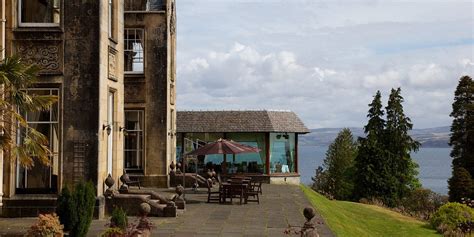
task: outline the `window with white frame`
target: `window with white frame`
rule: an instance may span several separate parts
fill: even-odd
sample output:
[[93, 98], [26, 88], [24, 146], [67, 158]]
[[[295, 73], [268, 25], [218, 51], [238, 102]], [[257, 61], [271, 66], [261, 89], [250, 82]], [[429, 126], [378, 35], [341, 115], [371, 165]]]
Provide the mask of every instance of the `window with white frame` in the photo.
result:
[[129, 73], [143, 73], [144, 69], [144, 29], [129, 28], [125, 28], [124, 31], [124, 61], [125, 65], [124, 70]]
[[126, 132], [124, 148], [124, 166], [127, 171], [134, 172], [142, 172], [144, 163], [144, 110], [125, 110], [125, 126]]
[[60, 16], [61, 12], [60, 5], [60, 0], [19, 0], [18, 9], [19, 7], [19, 22], [20, 26], [58, 26], [60, 22]]
[[[35, 160], [34, 165], [31, 169], [27, 169], [17, 164], [17, 179], [16, 181], [17, 193], [44, 193], [55, 192], [57, 191], [60, 166], [59, 167], [60, 147], [60, 133], [59, 102], [55, 102], [49, 110], [22, 112], [27, 122], [29, 127], [33, 128], [47, 137], [49, 148], [51, 152], [50, 157], [50, 166], [44, 165]], [[27, 93], [31, 95], [46, 96], [50, 95], [59, 97], [59, 89], [55, 88], [32, 88], [27, 90]], [[18, 142], [22, 143], [24, 138], [20, 135], [27, 131], [19, 132]]]

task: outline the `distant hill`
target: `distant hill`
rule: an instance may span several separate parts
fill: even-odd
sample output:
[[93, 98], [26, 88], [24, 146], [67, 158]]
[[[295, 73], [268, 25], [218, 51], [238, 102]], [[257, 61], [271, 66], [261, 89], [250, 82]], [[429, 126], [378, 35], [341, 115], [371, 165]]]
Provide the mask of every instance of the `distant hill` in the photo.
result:
[[[422, 147], [439, 147], [445, 148], [449, 147], [448, 142], [449, 141], [450, 127], [445, 125], [444, 127], [440, 127], [420, 129], [413, 129], [410, 133], [414, 139], [422, 143]], [[335, 139], [337, 135], [343, 128], [320, 128], [318, 129], [310, 129], [311, 133], [304, 135], [300, 136], [298, 141], [300, 145], [327, 146]], [[352, 132], [355, 138], [364, 136], [363, 128], [349, 128]]]

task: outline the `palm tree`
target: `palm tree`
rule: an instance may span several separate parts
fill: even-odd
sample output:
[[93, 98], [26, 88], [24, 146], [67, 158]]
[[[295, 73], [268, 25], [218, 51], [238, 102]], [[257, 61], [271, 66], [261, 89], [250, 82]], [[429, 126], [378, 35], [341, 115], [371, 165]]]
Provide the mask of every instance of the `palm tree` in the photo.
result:
[[[38, 66], [24, 64], [19, 56], [14, 56], [6, 58], [0, 62], [0, 88], [3, 89], [0, 99], [0, 148], [6, 150], [10, 150], [10, 155], [12, 160], [17, 159], [21, 165], [27, 168], [34, 166], [34, 158], [38, 160], [41, 164], [50, 165], [50, 156], [51, 152], [48, 145], [48, 141], [47, 137], [28, 125], [24, 115], [28, 112], [36, 112], [49, 110], [52, 104], [57, 101], [57, 97], [48, 95], [33, 95], [28, 93], [27, 89], [33, 86], [36, 81], [36, 76], [39, 70]], [[18, 143], [16, 137], [21, 137]]]

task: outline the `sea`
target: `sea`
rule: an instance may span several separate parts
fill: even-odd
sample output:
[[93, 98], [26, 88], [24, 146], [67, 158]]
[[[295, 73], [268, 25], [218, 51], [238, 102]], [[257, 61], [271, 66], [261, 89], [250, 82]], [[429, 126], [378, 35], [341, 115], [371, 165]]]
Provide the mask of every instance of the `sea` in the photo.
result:
[[[451, 149], [449, 148], [421, 148], [418, 152], [412, 154], [412, 158], [419, 164], [419, 173], [418, 177], [424, 188], [428, 188], [435, 192], [446, 196], [448, 192], [447, 181], [451, 175], [451, 157], [449, 156]], [[301, 182], [305, 184], [311, 184], [312, 182], [311, 177], [315, 176], [315, 171], [317, 167], [322, 165], [328, 147], [314, 146], [302, 146], [300, 145], [298, 149], [299, 167], [299, 171], [301, 175]]]

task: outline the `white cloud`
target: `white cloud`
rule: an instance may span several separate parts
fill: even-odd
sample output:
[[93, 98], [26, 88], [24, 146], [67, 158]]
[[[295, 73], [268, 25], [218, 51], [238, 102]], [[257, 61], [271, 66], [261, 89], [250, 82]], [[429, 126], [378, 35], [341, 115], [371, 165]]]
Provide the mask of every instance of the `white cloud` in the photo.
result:
[[455, 86], [462, 75], [474, 73], [474, 16], [471, 10], [474, 3], [470, 1], [378, 1], [374, 0], [360, 1], [310, 1], [306, 0], [290, 1], [202, 1], [198, 4], [184, 0], [178, 4], [178, 109], [289, 109], [297, 112], [309, 127], [325, 127], [362, 126], [366, 121], [367, 106], [376, 90], [381, 90], [385, 101], [391, 87], [401, 87], [405, 100], [405, 110], [417, 127], [443, 126], [450, 123], [449, 115]]

